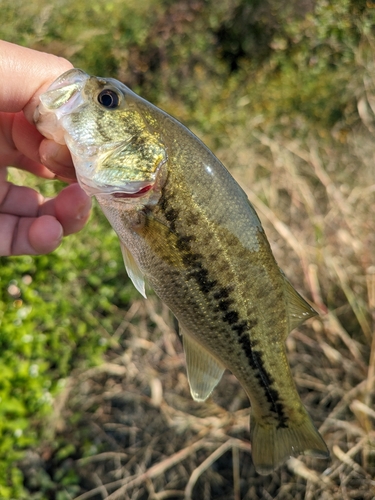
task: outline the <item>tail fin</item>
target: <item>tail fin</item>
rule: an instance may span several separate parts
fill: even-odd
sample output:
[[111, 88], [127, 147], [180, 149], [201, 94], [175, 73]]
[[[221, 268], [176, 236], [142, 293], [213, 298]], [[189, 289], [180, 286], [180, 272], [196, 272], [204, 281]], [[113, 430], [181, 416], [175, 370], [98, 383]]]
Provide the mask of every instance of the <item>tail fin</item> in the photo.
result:
[[329, 453], [328, 448], [312, 422], [307, 412], [301, 423], [297, 425], [290, 421], [287, 427], [277, 427], [277, 422], [273, 425], [267, 424], [260, 419], [258, 422], [256, 417], [252, 411], [250, 433], [252, 448], [252, 456], [254, 465], [258, 473], [265, 475], [270, 473], [291, 456], [296, 456], [304, 454], [321, 458], [329, 458]]

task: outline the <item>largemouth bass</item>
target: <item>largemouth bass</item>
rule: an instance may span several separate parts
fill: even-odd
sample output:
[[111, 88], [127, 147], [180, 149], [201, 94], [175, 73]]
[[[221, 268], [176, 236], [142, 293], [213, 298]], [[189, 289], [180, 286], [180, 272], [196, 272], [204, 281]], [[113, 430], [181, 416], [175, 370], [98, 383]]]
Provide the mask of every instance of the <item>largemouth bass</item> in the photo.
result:
[[61, 75], [40, 98], [41, 102], [35, 114], [36, 125], [43, 135], [67, 146], [71, 152], [79, 182], [84, 190], [95, 197], [120, 239], [126, 269], [136, 288], [145, 296], [145, 280], [178, 318], [186, 356], [187, 370], [192, 397], [197, 401], [205, 401], [220, 380], [226, 367], [234, 374], [245, 390], [251, 402], [250, 434], [253, 461], [257, 471], [262, 474], [270, 473], [288, 457], [305, 453], [319, 457], [328, 457], [327, 447], [312, 422], [298, 395], [286, 356], [285, 339], [291, 330], [316, 313], [291, 285], [276, 263], [258, 216], [241, 188], [213, 153], [190, 131], [175, 119], [137, 95], [115, 79], [92, 77], [77, 68]]

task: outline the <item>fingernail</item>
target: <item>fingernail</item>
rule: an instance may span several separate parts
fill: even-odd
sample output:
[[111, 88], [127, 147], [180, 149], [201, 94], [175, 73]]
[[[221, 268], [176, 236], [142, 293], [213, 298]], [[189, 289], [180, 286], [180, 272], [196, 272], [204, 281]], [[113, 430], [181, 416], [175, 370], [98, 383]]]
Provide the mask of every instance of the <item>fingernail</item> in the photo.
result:
[[60, 229], [55, 238], [56, 243], [58, 246], [61, 242], [63, 238], [64, 234], [63, 228], [64, 227], [60, 226]]
[[88, 198], [86, 202], [78, 209], [76, 217], [77, 220], [82, 220], [87, 218], [90, 212], [92, 203], [91, 202], [91, 198]]

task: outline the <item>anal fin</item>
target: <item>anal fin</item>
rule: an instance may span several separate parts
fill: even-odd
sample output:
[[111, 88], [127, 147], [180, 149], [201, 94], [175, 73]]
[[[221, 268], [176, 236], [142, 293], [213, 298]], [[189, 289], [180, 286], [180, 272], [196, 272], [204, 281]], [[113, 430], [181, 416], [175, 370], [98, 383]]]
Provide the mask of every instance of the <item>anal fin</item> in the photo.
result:
[[222, 377], [225, 368], [190, 335], [181, 328], [181, 333], [183, 337], [183, 342], [186, 358], [188, 379], [192, 396], [195, 401], [205, 401], [209, 396]]
[[129, 277], [132, 281], [136, 289], [146, 298], [145, 287], [145, 283], [143, 274], [140, 270], [133, 256], [124, 244], [120, 242], [123, 257], [125, 266]]

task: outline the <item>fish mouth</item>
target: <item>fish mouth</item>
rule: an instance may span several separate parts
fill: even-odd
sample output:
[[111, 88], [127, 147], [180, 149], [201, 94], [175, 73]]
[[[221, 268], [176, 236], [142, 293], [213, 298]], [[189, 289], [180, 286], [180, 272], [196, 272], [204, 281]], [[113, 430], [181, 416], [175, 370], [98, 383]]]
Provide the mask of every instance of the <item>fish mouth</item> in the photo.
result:
[[64, 128], [60, 125], [63, 118], [73, 112], [76, 112], [83, 107], [85, 103], [82, 91], [89, 77], [86, 73], [78, 69], [71, 69], [63, 74], [52, 83], [45, 93], [39, 97], [40, 103], [34, 113], [33, 119], [38, 129], [46, 138], [51, 139], [60, 144], [66, 144]]
[[122, 199], [125, 201], [129, 199], [141, 198], [152, 190], [154, 186], [154, 182], [146, 181], [130, 181], [119, 186], [101, 185], [99, 186], [87, 179], [83, 179], [78, 173], [77, 177], [82, 188], [90, 196], [99, 195], [109, 196], [120, 200]]
[[[111, 142], [97, 143], [93, 140], [92, 134], [87, 138], [85, 130], [82, 134], [76, 130], [80, 123], [79, 112], [85, 113], [86, 107], [90, 105], [91, 89], [89, 81], [92, 77], [83, 71], [75, 68], [64, 73], [52, 83], [45, 93], [40, 96], [40, 103], [34, 115], [34, 121], [42, 135], [60, 144], [65, 144], [71, 153], [78, 181], [84, 191], [90, 196], [102, 196], [120, 201], [131, 203], [141, 198], [149, 200], [154, 198], [154, 190], [158, 191], [157, 173], [161, 166], [166, 160], [160, 151], [161, 147], [158, 143], [153, 146], [156, 151], [151, 148], [152, 157], [149, 161], [153, 162], [151, 173], [144, 168], [133, 171], [126, 166], [127, 153], [130, 167], [138, 150], [131, 143], [131, 139], [125, 136], [125, 140]], [[108, 80], [96, 79], [101, 84], [106, 84]]]
[[123, 192], [116, 191], [111, 195], [115, 198], [138, 198], [142, 196], [152, 189], [154, 185], [150, 184], [146, 184], [146, 185], [137, 191], [135, 192], [128, 192], [122, 191]]
[[40, 100], [42, 104], [46, 109], [54, 111], [58, 118], [77, 110], [82, 103], [78, 102], [81, 99], [83, 101], [81, 92], [85, 84], [90, 77], [82, 70], [74, 68], [64, 73], [52, 83], [45, 93], [40, 96]]

